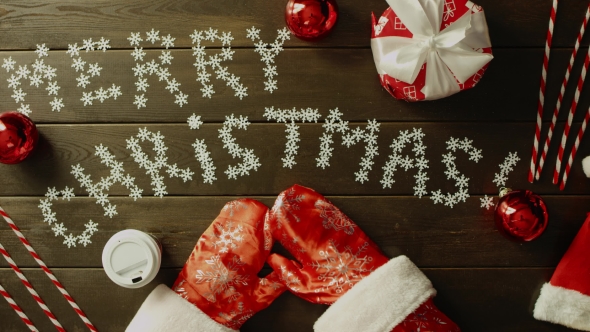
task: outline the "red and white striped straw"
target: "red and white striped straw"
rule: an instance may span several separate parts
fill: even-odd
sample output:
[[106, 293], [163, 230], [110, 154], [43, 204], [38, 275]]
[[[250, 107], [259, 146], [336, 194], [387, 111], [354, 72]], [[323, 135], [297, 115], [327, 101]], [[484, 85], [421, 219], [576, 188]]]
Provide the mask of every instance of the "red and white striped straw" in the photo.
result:
[[61, 332], [65, 332], [65, 330], [54, 315], [46, 305], [45, 303], [34, 289], [28, 280], [22, 273], [16, 264], [2, 245], [0, 243], [0, 252], [5, 259], [24, 285], [40, 307], [57, 329], [57, 330]]
[[27, 249], [31, 255], [49, 278], [52, 282], [62, 294], [78, 315], [89, 329], [94, 332], [98, 331], [94, 326], [89, 320], [84, 313], [63, 286], [57, 279], [51, 271], [32, 247], [16, 225], [2, 207], [0, 207], [0, 214], [9, 225], [19, 239]]
[[587, 11], [579, 32], [575, 45], [574, 49], [571, 55], [570, 59], [560, 91], [556, 105], [554, 109], [552, 120], [550, 126], [540, 158], [536, 173], [535, 179], [538, 180], [542, 171], [552, 136], [556, 123], [560, 110], [562, 101], [566, 86], [567, 86], [573, 65], [582, 39], [588, 22], [590, 18], [590, 4], [589, 2]]
[[558, 152], [558, 156], [556, 162], [553, 179], [553, 184], [557, 184], [559, 180], [559, 175], [561, 171], [563, 156], [566, 143], [569, 136], [570, 131], [573, 120], [577, 107], [580, 94], [583, 87], [587, 72], [590, 61], [590, 47], [588, 51], [585, 58], [584, 63], [581, 74], [579, 78], [576, 90], [568, 116], [567, 122], [563, 133]]
[[543, 63], [539, 97], [537, 115], [537, 120], [534, 141], [532, 152], [532, 157], [528, 177], [528, 181], [532, 183], [534, 179], [534, 175], [537, 161], [539, 141], [542, 124], [542, 120], [544, 103], [545, 86], [551, 46], [554, 25], [558, 2], [558, 0], [554, 0], [552, 6], [546, 40], [545, 51]]
[[590, 119], [590, 108], [589, 108], [584, 119], [581, 127], [578, 132], [574, 146], [572, 150], [568, 159], [568, 162], [566, 166], [565, 171], [562, 177], [562, 181], [560, 185], [560, 190], [563, 190], [567, 181], [572, 164], [579, 146], [580, 142], [584, 135], [587, 124]]
[[23, 311], [17, 304], [6, 290], [0, 284], [0, 293], [5, 299], [17, 314], [27, 326], [30, 330], [30, 331], [37, 332], [39, 331], [26, 315]]

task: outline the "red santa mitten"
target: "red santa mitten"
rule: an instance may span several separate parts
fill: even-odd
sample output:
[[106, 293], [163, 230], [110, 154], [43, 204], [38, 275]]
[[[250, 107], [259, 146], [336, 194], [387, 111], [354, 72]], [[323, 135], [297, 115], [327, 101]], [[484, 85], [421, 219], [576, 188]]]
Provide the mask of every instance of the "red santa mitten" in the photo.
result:
[[271, 273], [265, 278], [259, 278], [257, 274], [263, 266], [273, 244], [272, 236], [265, 225], [265, 219], [268, 209], [260, 202], [249, 199], [242, 199], [227, 203], [219, 215], [200, 238], [173, 286], [172, 290], [160, 284], [146, 299], [131, 322], [126, 331], [193, 331], [226, 332], [238, 330], [243, 323], [257, 312], [265, 308], [285, 290], [276, 273]]
[[550, 281], [542, 287], [541, 292], [534, 309], [534, 317], [539, 320], [560, 324], [572, 328], [585, 331], [590, 331], [590, 216], [590, 212], [586, 220], [558, 265]]
[[281, 280], [294, 294], [311, 302], [331, 305], [314, 325], [315, 331], [364, 332], [405, 331], [459, 331], [458, 327], [433, 305], [431, 298], [437, 293], [427, 277], [404, 255], [389, 260], [358, 226], [323, 196], [308, 188], [296, 185], [280, 194], [268, 216], [268, 223], [275, 238], [299, 261], [294, 262], [276, 254], [269, 256], [268, 262], [274, 270], [281, 273]]

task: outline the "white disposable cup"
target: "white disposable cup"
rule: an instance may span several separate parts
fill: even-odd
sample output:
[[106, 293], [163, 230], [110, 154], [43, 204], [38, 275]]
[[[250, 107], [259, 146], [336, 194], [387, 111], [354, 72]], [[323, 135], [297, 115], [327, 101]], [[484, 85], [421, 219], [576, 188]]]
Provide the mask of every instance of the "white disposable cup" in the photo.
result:
[[147, 284], [153, 280], [159, 271], [161, 263], [161, 246], [157, 240], [152, 236], [138, 230], [128, 229], [119, 232], [112, 236], [106, 244], [103, 250], [102, 259], [103, 268], [110, 279], [115, 283], [126, 288], [139, 288]]

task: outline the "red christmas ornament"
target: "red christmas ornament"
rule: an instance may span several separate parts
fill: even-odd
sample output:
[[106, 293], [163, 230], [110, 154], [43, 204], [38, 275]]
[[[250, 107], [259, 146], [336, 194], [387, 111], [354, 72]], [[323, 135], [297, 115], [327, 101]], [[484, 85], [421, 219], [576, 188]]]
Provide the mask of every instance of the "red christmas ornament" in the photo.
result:
[[504, 188], [500, 193], [500, 199], [495, 208], [495, 219], [496, 225], [502, 234], [513, 240], [522, 241], [532, 241], [541, 235], [547, 226], [548, 216], [546, 206], [541, 197], [528, 190], [519, 190], [511, 191], [511, 189]]
[[285, 15], [287, 26], [294, 35], [301, 39], [312, 41], [322, 38], [329, 33], [337, 21], [338, 13], [338, 9], [335, 0], [290, 0], [287, 4]]
[[17, 112], [7, 112], [0, 115], [0, 163], [9, 164], [15, 164], [24, 160], [31, 152], [34, 148], [38, 140], [38, 132], [35, 125], [29, 117]]

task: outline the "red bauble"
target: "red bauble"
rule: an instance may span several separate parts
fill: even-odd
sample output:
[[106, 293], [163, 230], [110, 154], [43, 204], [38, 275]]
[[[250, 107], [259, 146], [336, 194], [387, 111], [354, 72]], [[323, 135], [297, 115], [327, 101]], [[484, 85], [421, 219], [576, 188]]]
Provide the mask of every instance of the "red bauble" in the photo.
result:
[[522, 241], [530, 241], [540, 236], [546, 228], [548, 220], [548, 215], [545, 203], [540, 196], [526, 190], [510, 191], [501, 197], [495, 209], [495, 219], [496, 225], [502, 234], [513, 240]]
[[15, 164], [24, 160], [31, 152], [34, 148], [38, 140], [38, 132], [35, 125], [29, 117], [17, 112], [7, 112], [0, 115], [0, 163], [9, 164]]
[[287, 4], [285, 15], [286, 22], [288, 27], [293, 34], [299, 38], [310, 41], [320, 39], [329, 33], [337, 21], [338, 13], [338, 9], [335, 0], [290, 0]]

